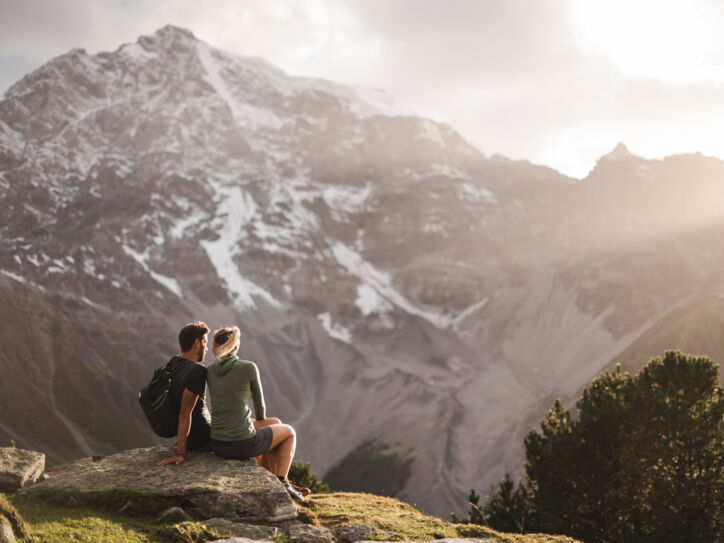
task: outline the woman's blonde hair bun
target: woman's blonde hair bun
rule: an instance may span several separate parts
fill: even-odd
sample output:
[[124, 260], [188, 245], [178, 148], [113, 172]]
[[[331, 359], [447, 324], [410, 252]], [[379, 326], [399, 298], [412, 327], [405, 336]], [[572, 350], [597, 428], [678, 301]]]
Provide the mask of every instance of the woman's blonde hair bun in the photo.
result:
[[215, 356], [217, 359], [231, 353], [235, 353], [238, 351], [240, 344], [240, 330], [236, 325], [231, 327], [226, 327], [216, 330], [213, 337], [214, 346], [213, 347]]

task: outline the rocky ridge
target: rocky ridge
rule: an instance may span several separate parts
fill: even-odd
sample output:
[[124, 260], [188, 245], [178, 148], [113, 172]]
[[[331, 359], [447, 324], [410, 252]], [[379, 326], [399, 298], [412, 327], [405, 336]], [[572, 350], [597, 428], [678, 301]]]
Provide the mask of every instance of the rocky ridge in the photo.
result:
[[175, 334], [182, 323], [202, 317], [213, 326], [237, 322], [244, 328], [243, 356], [259, 363], [270, 413], [297, 427], [300, 456], [322, 474], [371, 438], [387, 445], [411, 464], [411, 475], [398, 495], [440, 515], [463, 510], [469, 487], [485, 488], [520, 463], [522, 438], [557, 396], [569, 397], [648, 329], [678, 306], [721, 295], [724, 171], [721, 161], [690, 154], [650, 162], [621, 148], [602, 158], [586, 180], [575, 181], [547, 168], [482, 154], [447, 126], [397, 110], [381, 95], [324, 81], [293, 77], [261, 60], [233, 55], [201, 42], [186, 30], [169, 26], [115, 50], [91, 55], [79, 48], [52, 60], [8, 89], [0, 103], [0, 275], [1, 326], [0, 439], [47, 452], [50, 464], [154, 443], [134, 398], [152, 370], [176, 352]]
[[[251, 460], [239, 461], [219, 458], [212, 453], [196, 452], [180, 465], [159, 466], [158, 462], [172, 452], [168, 447], [159, 446], [126, 451], [105, 457], [84, 458], [45, 471], [37, 482], [29, 482], [12, 489], [11, 497], [27, 505], [29, 499], [34, 503], [63, 508], [67, 513], [79, 508], [91, 512], [110, 512], [125, 518], [155, 518], [156, 525], [180, 529], [191, 524], [203, 529], [197, 540], [232, 543], [263, 542], [277, 542], [282, 534], [292, 543], [353, 543], [373, 537], [399, 539], [399, 534], [378, 529], [375, 524], [348, 522], [352, 517], [334, 514], [334, 526], [324, 527], [309, 509], [298, 508], [275, 477]], [[0, 542], [42, 539], [45, 532], [38, 532], [36, 527], [31, 530], [15, 508], [0, 493]], [[27, 462], [5, 461], [0, 466], [0, 473], [15, 475], [17, 480], [27, 472]], [[0, 458], [35, 458], [38, 453], [0, 447]], [[494, 543], [500, 538], [444, 538], [438, 536], [437, 541]], [[379, 510], [368, 512], [373, 523], [375, 513], [384, 516], [390, 512]], [[53, 520], [44, 517], [41, 524], [46, 530]], [[390, 500], [389, 506], [395, 509], [401, 504]], [[156, 537], [146, 529], [151, 541]], [[438, 519], [434, 519], [439, 526], [445, 525]], [[226, 539], [214, 539], [221, 534]]]

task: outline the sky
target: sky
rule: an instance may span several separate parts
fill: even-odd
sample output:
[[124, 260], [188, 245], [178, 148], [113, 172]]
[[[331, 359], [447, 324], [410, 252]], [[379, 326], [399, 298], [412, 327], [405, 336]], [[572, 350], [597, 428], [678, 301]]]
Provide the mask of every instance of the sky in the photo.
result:
[[236, 54], [262, 57], [291, 74], [320, 77], [348, 84], [384, 89], [405, 109], [450, 125], [486, 155], [498, 154], [552, 167], [572, 177], [584, 178], [598, 159], [623, 141], [631, 152], [652, 159], [685, 152], [699, 152], [724, 159], [724, 31], [724, 2], [715, 0], [207, 0], [0, 0], [0, 92], [45, 62], [78, 46], [90, 52], [111, 51], [169, 23], [190, 29], [201, 40]]

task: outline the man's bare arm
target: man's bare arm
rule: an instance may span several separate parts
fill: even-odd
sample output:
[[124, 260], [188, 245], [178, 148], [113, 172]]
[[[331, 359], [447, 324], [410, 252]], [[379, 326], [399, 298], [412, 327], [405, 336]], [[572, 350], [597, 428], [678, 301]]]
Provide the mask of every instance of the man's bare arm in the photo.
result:
[[198, 399], [199, 395], [192, 392], [188, 389], [184, 389], [180, 408], [177, 435], [177, 455], [162, 460], [159, 464], [161, 466], [169, 464], [180, 464], [185, 460], [186, 446], [191, 424], [192, 413]]

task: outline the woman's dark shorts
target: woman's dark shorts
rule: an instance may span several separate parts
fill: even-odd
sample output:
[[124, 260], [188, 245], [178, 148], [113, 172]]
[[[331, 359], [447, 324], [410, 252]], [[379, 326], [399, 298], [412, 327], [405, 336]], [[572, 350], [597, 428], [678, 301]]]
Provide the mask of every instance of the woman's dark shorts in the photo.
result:
[[216, 454], [223, 457], [237, 459], [244, 459], [251, 458], [266, 453], [269, 449], [272, 441], [273, 433], [271, 427], [262, 427], [256, 431], [255, 435], [248, 439], [235, 441], [222, 441], [211, 439], [211, 450]]

